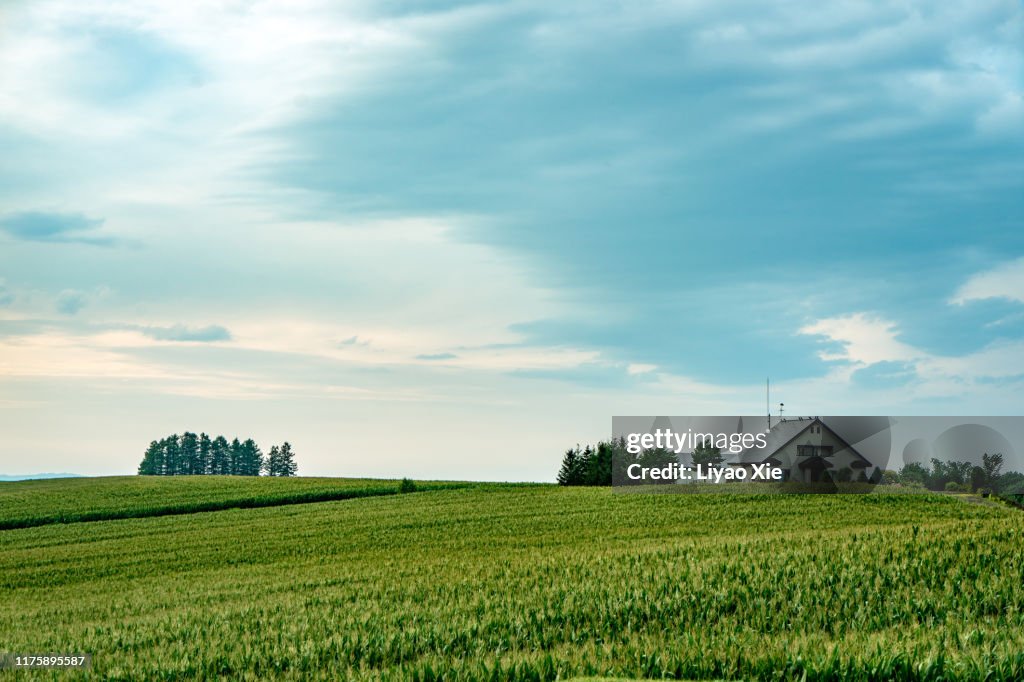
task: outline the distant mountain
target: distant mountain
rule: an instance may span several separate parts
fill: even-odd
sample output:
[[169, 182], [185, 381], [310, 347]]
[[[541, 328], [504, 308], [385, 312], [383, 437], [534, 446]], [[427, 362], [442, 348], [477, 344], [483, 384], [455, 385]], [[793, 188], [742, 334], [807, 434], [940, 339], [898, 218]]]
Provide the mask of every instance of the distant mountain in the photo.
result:
[[36, 474], [10, 475], [0, 475], [0, 481], [15, 481], [41, 479], [68, 478], [73, 478], [82, 477], [82, 475], [71, 473], [38, 473]]

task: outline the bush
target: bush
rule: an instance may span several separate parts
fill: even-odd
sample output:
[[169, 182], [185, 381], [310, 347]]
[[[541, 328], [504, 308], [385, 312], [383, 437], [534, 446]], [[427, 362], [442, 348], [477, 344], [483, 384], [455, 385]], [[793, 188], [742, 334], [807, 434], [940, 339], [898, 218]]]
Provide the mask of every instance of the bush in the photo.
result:
[[844, 467], [832, 473], [833, 479], [837, 482], [851, 482], [853, 477], [853, 473], [851, 469], [847, 467]]
[[400, 493], [411, 493], [416, 491], [417, 487], [414, 481], [407, 478], [403, 478], [399, 486], [398, 491]]
[[966, 486], [955, 481], [948, 481], [945, 485], [945, 492], [966, 492]]

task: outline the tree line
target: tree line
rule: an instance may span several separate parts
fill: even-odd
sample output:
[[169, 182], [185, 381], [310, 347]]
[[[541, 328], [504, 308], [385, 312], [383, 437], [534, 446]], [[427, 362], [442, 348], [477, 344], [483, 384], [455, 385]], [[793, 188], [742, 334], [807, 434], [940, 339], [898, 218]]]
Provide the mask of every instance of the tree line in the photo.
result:
[[[965, 461], [943, 461], [933, 458], [930, 468], [918, 463], [907, 464], [898, 471], [875, 469], [869, 477], [863, 469], [856, 475], [848, 468], [828, 472], [829, 478], [836, 482], [854, 482], [927, 488], [936, 491], [957, 491], [991, 493], [1024, 499], [1024, 474], [1014, 471], [1002, 472], [1004, 458], [1001, 453], [984, 453], [979, 466]], [[626, 481], [623, 470], [628, 464], [636, 462], [646, 467], [660, 467], [680, 460], [676, 455], [666, 449], [647, 449], [636, 455], [628, 454], [624, 437], [599, 442], [596, 447], [589, 445], [581, 448], [579, 444], [565, 451], [557, 477], [558, 484], [565, 486], [611, 486], [614, 480]], [[693, 464], [701, 464], [704, 468], [720, 466], [725, 462], [719, 448], [701, 443], [691, 455]], [[674, 483], [667, 480], [656, 483]]]
[[[561, 467], [557, 475], [558, 484], [565, 486], [611, 486], [614, 480], [625, 480], [625, 469], [629, 463], [637, 462], [644, 466], [656, 467], [678, 461], [673, 453], [664, 449], [648, 449], [635, 456], [628, 453], [626, 439], [622, 437], [605, 441], [600, 441], [595, 448], [589, 444], [582, 448], [577, 444], [575, 448], [568, 449], [564, 454]], [[704, 463], [720, 463], [722, 459], [717, 448], [706, 448], [702, 445], [694, 455], [695, 461], [700, 457], [705, 457]]]
[[919, 463], [911, 463], [902, 467], [898, 473], [886, 472], [887, 478], [904, 485], [915, 485], [938, 491], [942, 490], [971, 492], [978, 491], [1006, 495], [1019, 495], [1024, 488], [1024, 474], [1014, 471], [1002, 473], [1004, 458], [1002, 453], [985, 453], [979, 466], [966, 461], [951, 461], [945, 462], [932, 457], [930, 469]]
[[242, 441], [237, 437], [229, 442], [223, 435], [212, 438], [204, 433], [186, 432], [180, 436], [176, 434], [151, 442], [138, 468], [138, 475], [224, 475], [257, 476], [264, 474], [270, 476], [296, 476], [297, 467], [291, 445], [287, 442], [279, 446], [273, 445], [266, 456], [252, 438]]

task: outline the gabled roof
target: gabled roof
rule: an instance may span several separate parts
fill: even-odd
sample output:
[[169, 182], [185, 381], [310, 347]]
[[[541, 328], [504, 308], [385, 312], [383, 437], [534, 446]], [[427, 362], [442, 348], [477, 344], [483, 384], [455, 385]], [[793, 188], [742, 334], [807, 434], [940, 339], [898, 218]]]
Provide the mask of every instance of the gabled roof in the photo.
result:
[[738, 454], [730, 464], [751, 464], [764, 462], [797, 438], [809, 428], [814, 425], [819, 424], [823, 426], [847, 449], [869, 465], [871, 464], [863, 455], [818, 417], [806, 418], [784, 419], [773, 426], [766, 436], [766, 446], [762, 448], [750, 448]]
[[775, 453], [806, 430], [815, 421], [808, 419], [788, 419], [776, 423], [766, 435], [766, 446], [762, 448], [750, 448], [739, 453], [732, 463], [743, 464], [760, 463]]

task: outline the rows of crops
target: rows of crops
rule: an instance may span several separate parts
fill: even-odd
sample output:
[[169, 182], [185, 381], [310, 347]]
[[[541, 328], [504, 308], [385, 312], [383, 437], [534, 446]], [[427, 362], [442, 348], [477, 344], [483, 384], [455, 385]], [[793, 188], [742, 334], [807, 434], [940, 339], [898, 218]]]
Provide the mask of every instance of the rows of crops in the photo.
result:
[[[202, 476], [180, 477], [123, 476], [119, 477], [36, 480], [0, 483], [0, 530], [60, 523], [160, 516], [238, 508], [250, 508], [395, 494], [400, 482], [377, 479], [307, 478], [279, 478], [227, 476]], [[448, 487], [464, 487], [466, 483], [444, 482], [417, 483], [418, 490], [430, 490]]]
[[607, 490], [493, 486], [328, 503], [14, 530], [0, 533], [0, 631], [11, 651], [80, 651], [94, 654], [94, 672], [113, 679], [447, 679], [539, 680], [579, 676], [841, 680], [1024, 680], [1024, 513], [932, 495], [783, 496], [615, 495]]

